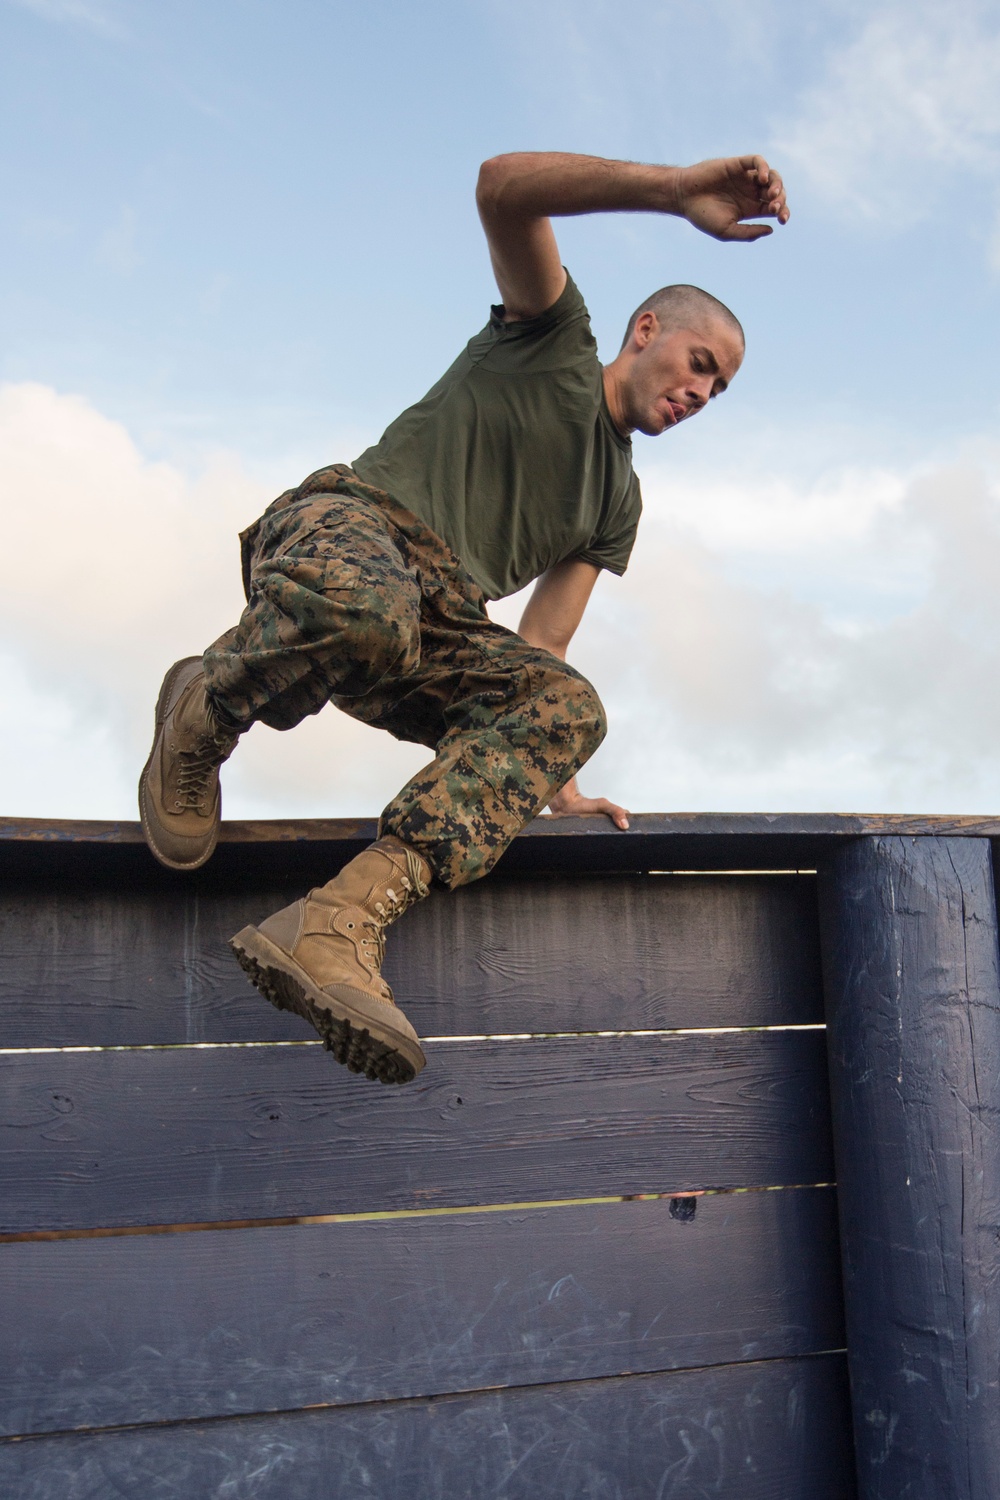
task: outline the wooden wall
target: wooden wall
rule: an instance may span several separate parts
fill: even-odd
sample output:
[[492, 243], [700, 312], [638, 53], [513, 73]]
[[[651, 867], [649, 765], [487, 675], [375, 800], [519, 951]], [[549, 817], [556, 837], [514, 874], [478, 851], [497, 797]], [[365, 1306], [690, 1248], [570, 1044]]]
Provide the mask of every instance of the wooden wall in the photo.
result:
[[331, 1500], [357, 1496], [654, 1497], [658, 1500], [847, 1500], [854, 1492], [814, 878], [804, 874], [503, 875], [414, 909], [391, 939], [388, 974], [429, 1051], [428, 1069], [407, 1088], [382, 1088], [337, 1069], [303, 1024], [256, 997], [229, 956], [225, 938], [300, 893], [304, 877], [262, 878], [252, 860], [195, 882], [88, 870], [8, 876], [0, 909], [0, 1240], [3, 1347], [0, 1381], [0, 1494], [39, 1500], [159, 1496]]

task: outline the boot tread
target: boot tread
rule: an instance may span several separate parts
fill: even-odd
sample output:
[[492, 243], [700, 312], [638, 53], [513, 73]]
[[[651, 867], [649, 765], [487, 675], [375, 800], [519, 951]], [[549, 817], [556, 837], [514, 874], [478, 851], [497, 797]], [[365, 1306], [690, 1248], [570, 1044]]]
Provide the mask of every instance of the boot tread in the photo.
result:
[[[311, 1024], [335, 1059], [352, 1071], [381, 1082], [401, 1084], [411, 1081], [424, 1066], [424, 1055], [418, 1044], [401, 1034], [398, 1044], [374, 1035], [357, 1014], [351, 1019], [347, 1002], [326, 991], [316, 991], [324, 1003], [318, 1003], [311, 994], [307, 975], [285, 955], [252, 926], [242, 929], [230, 942], [234, 955], [251, 982], [276, 1008], [293, 1012]], [[394, 1007], [387, 1006], [386, 1032], [392, 1034], [391, 1012]], [[407, 1056], [403, 1048], [415, 1056]]]

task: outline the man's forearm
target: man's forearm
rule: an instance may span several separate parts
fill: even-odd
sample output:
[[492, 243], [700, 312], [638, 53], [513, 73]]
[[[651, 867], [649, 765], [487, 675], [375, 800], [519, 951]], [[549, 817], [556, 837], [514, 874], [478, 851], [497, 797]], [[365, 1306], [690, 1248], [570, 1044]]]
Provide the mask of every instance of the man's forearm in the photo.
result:
[[526, 612], [518, 627], [518, 634], [531, 646], [545, 650], [565, 662], [568, 647], [568, 643], [554, 637], [551, 633], [534, 628]]
[[524, 608], [517, 632], [531, 645], [548, 651], [560, 659], [565, 660], [568, 647], [581, 621], [599, 572], [596, 565], [574, 558], [564, 560], [539, 578]]
[[605, 212], [643, 211], [681, 215], [677, 189], [680, 167], [649, 165], [560, 152], [527, 152], [502, 155], [485, 162], [480, 171], [477, 199], [482, 212], [528, 219]]

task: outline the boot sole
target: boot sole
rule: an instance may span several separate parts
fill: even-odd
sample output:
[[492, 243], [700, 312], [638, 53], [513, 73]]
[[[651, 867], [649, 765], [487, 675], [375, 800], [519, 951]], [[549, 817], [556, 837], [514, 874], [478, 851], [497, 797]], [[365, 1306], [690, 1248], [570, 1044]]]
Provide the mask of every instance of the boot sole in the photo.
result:
[[172, 870], [184, 872], [196, 870], [206, 863], [214, 852], [218, 841], [219, 826], [216, 822], [209, 847], [194, 860], [182, 862], [170, 858], [158, 847], [146, 806], [147, 779], [166, 716], [167, 706], [178, 675], [194, 661], [200, 661], [200, 658], [186, 658], [179, 661], [168, 671], [161, 686], [155, 709], [153, 745], [140, 777], [139, 786], [139, 801], [140, 821], [145, 839], [150, 850], [162, 865]]
[[248, 926], [229, 941], [235, 957], [252, 983], [276, 1008], [293, 1012], [311, 1024], [335, 1059], [352, 1071], [381, 1082], [401, 1084], [411, 1081], [425, 1066], [425, 1056], [417, 1041], [364, 1015], [343, 998], [319, 990], [299, 964], [252, 926]]

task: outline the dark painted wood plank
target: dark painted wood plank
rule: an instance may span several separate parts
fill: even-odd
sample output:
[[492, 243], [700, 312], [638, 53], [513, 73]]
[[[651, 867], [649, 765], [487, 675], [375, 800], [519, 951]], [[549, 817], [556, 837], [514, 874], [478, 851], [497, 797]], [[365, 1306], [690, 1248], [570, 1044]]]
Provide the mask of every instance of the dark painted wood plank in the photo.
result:
[[[828, 813], [747, 813], [679, 812], [631, 814], [629, 832], [621, 833], [603, 816], [553, 819], [541, 816], [526, 827], [517, 837], [534, 841], [573, 840], [599, 833], [609, 842], [635, 841], [653, 835], [751, 835], [763, 838], [792, 835], [835, 838], [873, 836], [1000, 837], [1000, 816]], [[220, 844], [335, 842], [369, 842], [377, 836], [376, 818], [345, 818], [337, 819], [269, 819], [222, 822]], [[145, 844], [138, 821], [71, 820], [5, 817], [0, 818], [0, 843], [29, 843]]]
[[[386, 973], [413, 1024], [424, 1036], [810, 1023], [823, 1020], [814, 879], [804, 877], [611, 877], [486, 882], [450, 894], [438, 891], [408, 914], [390, 936]], [[7, 1047], [304, 1039], [315, 1035], [304, 1023], [260, 1000], [233, 959], [227, 943], [232, 933], [296, 898], [299, 888], [131, 889], [49, 882], [9, 886], [0, 896], [0, 1036]]]
[[0, 1170], [3, 1230], [211, 1221], [649, 1192], [705, 1187], [832, 1181], [824, 1032], [745, 1032], [732, 1035], [601, 1038], [438, 1044], [424, 1073], [404, 1088], [387, 1088], [345, 1073], [318, 1046], [209, 1048], [8, 1055], [0, 1059]]
[[[633, 816], [629, 833], [619, 832], [606, 818], [538, 819], [516, 838], [498, 866], [509, 877], [526, 873], [642, 871], [653, 869], [812, 869], [838, 842], [864, 835], [901, 836], [1000, 837], [1000, 822], [997, 818], [814, 814], [648, 814]], [[375, 836], [375, 820], [274, 820], [251, 823], [224, 823], [219, 847], [208, 865], [194, 875], [180, 876], [162, 869], [145, 848], [138, 823], [84, 823], [30, 819], [0, 820], [0, 874], [49, 876], [60, 873], [79, 879], [127, 879], [163, 890], [182, 881], [205, 887], [219, 878], [294, 879], [308, 883], [325, 880]]]
[[693, 1218], [676, 1217], [668, 1200], [303, 1226], [0, 1245], [5, 1357], [0, 1368], [0, 1432], [14, 1434], [408, 1397], [814, 1353], [844, 1345], [834, 1189], [793, 1189], [678, 1200], [696, 1206]]
[[1000, 965], [990, 849], [987, 841], [864, 838], [834, 861], [824, 882], [826, 958], [831, 1008], [831, 1062], [842, 1198], [846, 1287], [861, 1494], [871, 1500], [932, 1493], [936, 1500], [996, 1500], [1000, 1495], [1000, 1183]]
[[448, 1397], [439, 1400], [367, 1405], [175, 1427], [146, 1428], [0, 1444], [0, 1488], [21, 1500], [149, 1500], [150, 1495], [169, 1500], [355, 1500], [367, 1494], [383, 1500], [477, 1500], [496, 1495], [511, 1500], [807, 1500], [854, 1500], [846, 1368], [842, 1356], [828, 1356]]

